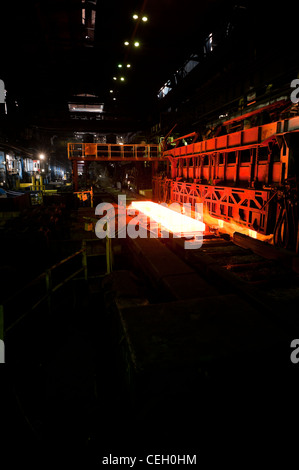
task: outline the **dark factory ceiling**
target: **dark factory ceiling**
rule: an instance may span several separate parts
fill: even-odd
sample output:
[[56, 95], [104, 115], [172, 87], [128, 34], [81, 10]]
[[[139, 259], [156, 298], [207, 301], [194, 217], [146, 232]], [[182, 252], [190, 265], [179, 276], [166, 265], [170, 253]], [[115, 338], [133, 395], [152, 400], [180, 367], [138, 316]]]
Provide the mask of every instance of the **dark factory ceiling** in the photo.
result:
[[[8, 106], [18, 105], [20, 112], [35, 123], [69, 118], [68, 102], [92, 103], [104, 110], [103, 119], [120, 119], [120, 124], [131, 117], [137, 121], [146, 117], [156, 105], [158, 91], [173, 73], [193, 54], [198, 54], [209, 34], [228, 23], [236, 2], [227, 0], [182, 1], [178, 0], [93, 0], [28, 0], [20, 3], [6, 2], [1, 8], [1, 79], [5, 80]], [[265, 25], [266, 30], [272, 31], [270, 23]], [[139, 15], [137, 19], [133, 19], [133, 14]], [[249, 2], [252, 9], [255, 2]], [[246, 5], [244, 0], [238, 5]]]

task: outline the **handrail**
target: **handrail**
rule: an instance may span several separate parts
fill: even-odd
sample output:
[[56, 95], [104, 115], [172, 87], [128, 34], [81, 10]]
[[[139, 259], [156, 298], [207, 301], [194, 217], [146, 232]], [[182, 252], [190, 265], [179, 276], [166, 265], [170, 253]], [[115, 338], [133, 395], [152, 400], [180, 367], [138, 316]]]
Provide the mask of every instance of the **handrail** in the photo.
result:
[[120, 160], [133, 160], [162, 159], [161, 149], [160, 145], [154, 144], [111, 144], [89, 143], [68, 143], [68, 159], [73, 160], [107, 160], [105, 159], [111, 160], [115, 159]]
[[68, 261], [81, 253], [83, 253], [84, 249], [82, 249], [72, 254], [51, 267], [50, 270], [53, 270], [62, 265]]
[[[88, 280], [87, 251], [87, 243], [100, 240], [84, 239], [82, 242], [82, 249], [79, 250], [52, 266], [27, 284], [19, 289], [17, 293], [3, 300], [2, 304], [0, 306], [0, 320], [3, 319], [3, 315], [4, 307], [12, 304], [15, 300], [20, 298], [20, 294], [22, 293], [40, 281], [45, 280], [45, 294], [42, 293], [40, 298], [36, 299], [34, 304], [27, 307], [26, 311], [12, 322], [8, 327], [4, 328], [4, 335], [13, 328], [31, 312], [44, 302], [48, 300], [48, 309], [51, 310], [51, 296], [68, 282], [82, 272], [84, 273], [83, 277], [78, 279]], [[53, 271], [62, 266], [79, 255], [82, 255], [82, 266], [70, 275], [65, 278], [59, 283], [54, 286], [52, 284], [52, 275]], [[106, 242], [107, 272], [111, 272], [112, 268], [112, 251], [111, 244], [107, 247], [107, 239]]]
[[[52, 266], [46, 271], [42, 273], [27, 284], [23, 285], [18, 291], [18, 294], [22, 293], [22, 292], [35, 284], [39, 281], [47, 277], [49, 271], [52, 271], [66, 262], [78, 255], [84, 251], [85, 250], [81, 249], [58, 263], [57, 264]], [[15, 294], [11, 296], [5, 299], [4, 298], [3, 304], [6, 304], [13, 301], [15, 299], [16, 295], [17, 294]]]
[[[6, 333], [19, 323], [29, 312], [34, 310], [45, 301], [48, 300], [48, 305], [50, 309], [51, 295], [77, 275], [81, 272], [85, 270], [84, 255], [86, 249], [81, 249], [54, 265], [20, 289], [17, 294], [6, 299], [2, 303], [3, 307], [13, 302], [16, 297], [19, 297], [20, 293], [32, 286], [42, 279], [45, 279], [45, 284], [46, 292], [43, 296], [36, 300], [36, 302], [12, 323], [8, 327], [4, 328], [4, 333]], [[74, 272], [57, 285], [53, 287], [52, 284], [52, 274], [54, 270], [63, 265], [81, 254], [83, 255], [82, 263], [82, 267]]]

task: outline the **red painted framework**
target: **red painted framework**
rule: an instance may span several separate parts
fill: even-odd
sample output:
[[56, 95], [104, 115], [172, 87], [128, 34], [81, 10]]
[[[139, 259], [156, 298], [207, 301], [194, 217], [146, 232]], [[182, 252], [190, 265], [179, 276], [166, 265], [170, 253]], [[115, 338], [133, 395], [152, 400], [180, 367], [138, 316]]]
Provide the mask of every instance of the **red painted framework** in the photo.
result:
[[[285, 135], [299, 130], [299, 116], [282, 121], [278, 121], [201, 141], [196, 143], [197, 134], [193, 133], [175, 140], [176, 147], [164, 150], [163, 156], [168, 158], [171, 164], [171, 172], [166, 179], [157, 177], [153, 179], [153, 196], [155, 201], [189, 203], [194, 207], [196, 202], [203, 202], [205, 208], [212, 216], [227, 221], [234, 221], [246, 227], [263, 234], [272, 233], [277, 207], [272, 197], [278, 187], [282, 185], [288, 176], [289, 147]], [[193, 142], [188, 145], [178, 146], [183, 137], [193, 137]]]
[[250, 189], [228, 187], [179, 182], [168, 179], [155, 178], [153, 181], [153, 189], [154, 199], [161, 202], [169, 202], [190, 203], [193, 209], [195, 209], [195, 204], [203, 202], [205, 208], [211, 216], [230, 222], [234, 221], [245, 227], [258, 231], [259, 233], [268, 234], [270, 229], [268, 217], [269, 217], [269, 191], [261, 191]]

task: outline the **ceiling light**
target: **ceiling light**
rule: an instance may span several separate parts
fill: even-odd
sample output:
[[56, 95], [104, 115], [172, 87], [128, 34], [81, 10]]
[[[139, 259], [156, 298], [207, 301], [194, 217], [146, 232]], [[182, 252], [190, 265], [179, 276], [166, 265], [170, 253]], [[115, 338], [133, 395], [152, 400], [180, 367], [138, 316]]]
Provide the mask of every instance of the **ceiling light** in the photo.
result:
[[142, 19], [143, 22], [147, 22], [148, 21], [148, 17], [147, 16], [143, 16]]
[[135, 47], [139, 47], [140, 43], [137, 41], [135, 41], [134, 44]]
[[137, 20], [138, 19], [138, 15], [136, 14], [134, 14], [133, 17], [133, 19]]
[[129, 44], [128, 40], [127, 42], [126, 40], [124, 43], [125, 46], [128, 46]]

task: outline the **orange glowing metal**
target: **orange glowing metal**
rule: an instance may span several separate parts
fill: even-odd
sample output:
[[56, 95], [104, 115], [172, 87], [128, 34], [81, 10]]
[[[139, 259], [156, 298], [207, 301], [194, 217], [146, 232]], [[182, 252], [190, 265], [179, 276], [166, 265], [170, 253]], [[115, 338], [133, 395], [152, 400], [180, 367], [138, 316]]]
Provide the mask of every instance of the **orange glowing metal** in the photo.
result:
[[200, 232], [204, 232], [205, 228], [205, 223], [182, 214], [156, 203], [149, 201], [133, 201], [131, 204], [133, 208], [137, 210], [161, 225], [165, 229], [174, 234], [183, 234], [187, 235], [196, 234]]

